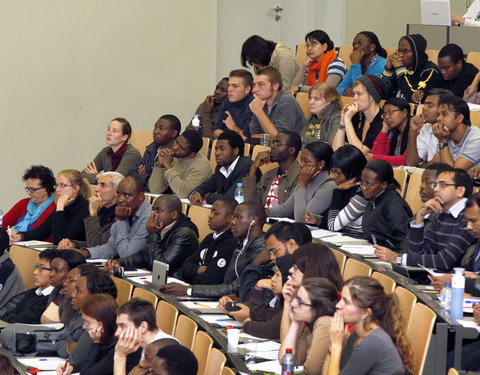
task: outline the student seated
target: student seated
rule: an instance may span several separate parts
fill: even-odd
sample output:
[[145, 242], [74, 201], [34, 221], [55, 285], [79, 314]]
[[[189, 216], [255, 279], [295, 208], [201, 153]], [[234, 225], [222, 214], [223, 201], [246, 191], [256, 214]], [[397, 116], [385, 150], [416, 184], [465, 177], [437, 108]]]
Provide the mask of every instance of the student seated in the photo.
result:
[[237, 183], [242, 182], [242, 178], [246, 176], [252, 163], [251, 159], [243, 156], [244, 152], [244, 144], [243, 140], [239, 134], [229, 130], [225, 130], [218, 138], [215, 148], [215, 157], [217, 166], [214, 174], [200, 185], [194, 188], [189, 198], [191, 204], [198, 205], [203, 205], [204, 203], [213, 204], [218, 198], [233, 198]]
[[282, 341], [278, 354], [279, 360], [281, 360], [287, 348], [291, 348], [295, 359], [295, 364], [304, 366], [304, 373], [311, 375], [321, 375], [325, 361], [329, 352], [330, 338], [329, 334], [332, 318], [335, 312], [335, 307], [339, 299], [339, 295], [334, 283], [326, 278], [305, 278], [292, 300], [291, 305], [291, 321], [286, 335]]
[[151, 375], [196, 375], [198, 371], [198, 361], [194, 354], [186, 347], [179, 345], [169, 345], [160, 349], [152, 362], [152, 370]]
[[408, 166], [422, 166], [431, 161], [434, 157], [437, 150], [438, 140], [432, 132], [432, 128], [433, 124], [437, 123], [439, 103], [442, 96], [453, 95], [448, 91], [443, 89], [435, 88], [427, 92], [423, 105], [422, 113], [411, 118], [410, 123], [408, 139], [406, 151], [406, 161]]
[[238, 242], [233, 236], [231, 229], [231, 225], [234, 213], [237, 203], [233, 198], [227, 198], [223, 199], [219, 199], [213, 204], [208, 217], [208, 226], [214, 232], [206, 236], [200, 244], [197, 250], [184, 261], [181, 267], [181, 273], [182, 279], [191, 284], [218, 284], [222, 282], [233, 252]]
[[303, 140], [303, 144], [307, 144], [319, 140], [326, 141], [331, 145], [339, 126], [342, 107], [340, 96], [332, 84], [326, 82], [322, 82], [312, 85], [309, 91], [309, 106], [311, 114], [307, 121], [307, 128]]
[[293, 218], [299, 222], [303, 222], [305, 213], [323, 214], [329, 207], [334, 187], [334, 184], [329, 177], [330, 158], [333, 152], [329, 144], [321, 141], [317, 141], [309, 144], [301, 151], [300, 165], [301, 169], [296, 189], [292, 195], [282, 204], [268, 209], [268, 216], [273, 217], [286, 217]]
[[[465, 205], [473, 190], [473, 184], [471, 178], [464, 170], [454, 169], [439, 174], [436, 180], [432, 185], [435, 193], [434, 197], [426, 202], [422, 208], [416, 213], [415, 220], [410, 223], [410, 244], [408, 253], [396, 258], [387, 254], [382, 255], [390, 261], [411, 266], [420, 264], [426, 267], [448, 271], [459, 265], [461, 260], [468, 248], [475, 243], [475, 239], [466, 228], [467, 224], [465, 217]], [[424, 229], [425, 217], [433, 213], [439, 214], [436, 220], [428, 229]]]
[[[333, 191], [332, 200], [328, 212], [328, 220], [327, 224], [330, 231], [339, 231], [346, 235], [358, 238], [363, 238], [362, 220], [367, 201], [363, 196], [359, 183], [361, 179], [361, 173], [367, 163], [366, 159], [362, 152], [353, 145], [346, 145], [339, 148], [332, 154], [331, 163], [330, 174], [335, 181], [336, 187]], [[322, 219], [307, 213], [304, 218], [305, 222], [309, 224], [318, 225], [322, 224]]]
[[143, 182], [139, 177], [133, 176], [129, 176], [121, 180], [117, 188], [117, 204], [115, 210], [115, 214], [116, 222], [112, 224], [108, 241], [101, 245], [77, 250], [88, 258], [110, 258], [113, 256], [125, 257], [137, 253], [145, 247], [147, 234], [146, 224], [151, 212], [151, 205], [145, 198], [143, 190]]
[[173, 195], [162, 195], [156, 199], [152, 208], [152, 212], [146, 225], [146, 231], [149, 233], [146, 239], [146, 245], [134, 254], [116, 259], [109, 259], [105, 265], [105, 269], [112, 274], [114, 266], [118, 265], [131, 267], [152, 269], [154, 260], [169, 264], [169, 276], [181, 279], [181, 267], [183, 263], [198, 247], [198, 230], [194, 223], [187, 216], [182, 213], [182, 205], [179, 198]]
[[227, 97], [228, 83], [229, 78], [224, 77], [216, 85], [213, 95], [208, 95], [202, 103], [198, 107], [195, 114], [199, 115], [200, 125], [200, 129], [195, 129], [192, 124], [192, 121], [188, 124], [185, 130], [195, 130], [203, 137], [212, 139], [219, 114], [223, 105], [223, 104]]
[[181, 124], [179, 119], [175, 115], [167, 114], [161, 116], [154, 125], [153, 134], [153, 142], [146, 147], [142, 158], [128, 173], [128, 175], [135, 175], [139, 177], [144, 181], [145, 187], [148, 191], [148, 181], [151, 175], [158, 156], [158, 151], [165, 148], [171, 148], [175, 139], [177, 138], [181, 131]]
[[98, 246], [107, 242], [110, 236], [110, 229], [115, 221], [115, 214], [117, 198], [117, 188], [124, 176], [116, 172], [102, 172], [97, 175], [97, 185], [95, 185], [95, 194], [89, 198], [89, 216], [84, 219], [85, 232], [86, 236], [86, 241], [72, 240], [66, 238], [60, 241], [58, 245], [58, 249], [68, 249], [77, 248]]
[[[61, 322], [68, 325], [74, 314], [70, 302], [71, 298], [70, 293], [72, 289], [66, 290], [68, 285], [75, 283], [80, 276], [77, 267], [86, 263], [85, 258], [77, 252], [70, 250], [64, 250], [57, 253], [50, 263], [50, 282], [53, 288], [48, 298], [47, 307], [40, 318], [41, 324], [52, 323], [56, 323]], [[74, 284], [70, 286], [74, 289]]]
[[[81, 309], [81, 314], [83, 321], [83, 329], [87, 332], [91, 343], [85, 335], [85, 341], [88, 342], [87, 354], [83, 361], [74, 366], [70, 364], [66, 366], [60, 364], [57, 368], [57, 374], [64, 375], [70, 374], [73, 372], [80, 372], [82, 375], [113, 374], [113, 366], [115, 347], [117, 341], [114, 335], [116, 330], [116, 313], [117, 305], [113, 297], [109, 294], [94, 294], [87, 297]], [[140, 351], [127, 356], [127, 371], [133, 368], [140, 358]]]
[[406, 202], [397, 191], [399, 184], [394, 178], [392, 166], [383, 160], [375, 160], [368, 163], [362, 172], [360, 186], [362, 190], [364, 198], [368, 200], [367, 206], [364, 213], [362, 223], [362, 227], [365, 239], [375, 244], [388, 247], [395, 251], [400, 251], [402, 242], [407, 232], [408, 223], [412, 215], [411, 209]]
[[455, 168], [459, 168], [467, 170], [473, 166], [480, 166], [480, 130], [477, 126], [472, 126], [470, 119], [470, 111], [468, 105], [463, 99], [453, 96], [442, 96], [439, 102], [439, 114], [437, 119], [437, 123], [432, 126], [432, 131], [434, 135], [438, 140], [437, 151], [431, 162], [440, 162], [448, 164]]
[[219, 298], [226, 295], [239, 293], [240, 285], [240, 276], [245, 267], [251, 263], [263, 249], [265, 245], [264, 234], [262, 229], [266, 219], [264, 208], [257, 203], [249, 202], [244, 202], [235, 208], [234, 215], [231, 228], [233, 236], [238, 240], [238, 246], [233, 253], [222, 283], [211, 285], [196, 284], [190, 285], [185, 285], [177, 283], [169, 283], [159, 288], [162, 293], [179, 296], [189, 295], [195, 297], [202, 297]]
[[138, 298], [132, 298], [124, 304], [119, 307], [116, 312], [117, 317], [116, 322], [117, 327], [115, 334], [118, 341], [115, 347], [114, 358], [114, 375], [122, 375], [126, 374], [127, 358], [128, 355], [135, 352], [141, 348], [141, 361], [143, 361], [146, 355], [146, 349], [149, 344], [158, 340], [167, 339], [177, 340], [164, 332], [157, 327], [155, 307], [148, 301]]
[[34, 240], [45, 240], [51, 236], [55, 245], [65, 238], [80, 240], [85, 240], [85, 229], [83, 225], [84, 218], [88, 216], [88, 199], [91, 195], [90, 186], [87, 181], [83, 179], [78, 171], [71, 169], [60, 171], [56, 178], [56, 193], [58, 197], [56, 204], [56, 211], [51, 214], [41, 225], [34, 229], [17, 231], [13, 229], [10, 230], [10, 236], [11, 242]]
[[39, 257], [38, 262], [34, 265], [33, 278], [33, 283], [34, 287], [18, 294], [9, 299], [0, 310], [0, 320], [10, 323], [20, 323], [39, 324], [41, 315], [45, 310], [47, 306], [49, 297], [54, 288], [51, 284], [50, 278], [51, 270], [51, 260], [57, 256], [58, 251], [53, 249], [49, 249], [39, 252]]
[[199, 132], [192, 130], [186, 130], [176, 139], [171, 149], [162, 149], [159, 153], [158, 158], [148, 183], [150, 192], [157, 194], [173, 193], [180, 198], [187, 198], [195, 187], [199, 186], [212, 175], [211, 167], [207, 158], [199, 152], [203, 145], [203, 140]]
[[336, 87], [344, 77], [347, 71], [344, 61], [338, 57], [334, 49], [334, 44], [326, 32], [322, 30], [315, 30], [306, 34], [305, 38], [307, 59], [297, 74], [293, 84], [298, 85], [298, 91], [308, 92], [311, 86], [317, 83], [324, 82], [328, 82]]
[[267, 40], [257, 35], [254, 35], [250, 37], [243, 43], [241, 51], [241, 62], [243, 67], [253, 66], [255, 71], [258, 71], [260, 68], [270, 66], [278, 70], [281, 75], [282, 84], [280, 87], [287, 91], [289, 90], [296, 75], [299, 69], [299, 67], [291, 50], [287, 45]]
[[351, 65], [343, 79], [337, 87], [339, 95], [353, 97], [354, 93], [352, 87], [353, 83], [363, 75], [369, 74], [380, 77], [386, 64], [387, 52], [381, 45], [379, 40], [375, 33], [368, 31], [362, 31], [356, 35], [353, 41], [353, 50], [350, 55]]
[[249, 125], [252, 118], [252, 114], [249, 105], [253, 98], [252, 90], [253, 86], [253, 77], [251, 73], [244, 69], [238, 69], [230, 72], [228, 80], [228, 95], [221, 105], [213, 134], [214, 137], [216, 138], [227, 128], [240, 134], [244, 140], [250, 137]]
[[383, 113], [379, 105], [384, 93], [385, 88], [382, 82], [378, 77], [371, 75], [366, 75], [360, 77], [353, 85], [354, 96], [352, 103], [342, 108], [340, 124], [331, 146], [335, 150], [347, 143], [356, 146], [365, 154], [369, 153], [373, 146], [375, 140], [382, 127], [383, 121], [382, 117]]
[[0, 269], [2, 270], [0, 274], [0, 284], [2, 287], [0, 290], [0, 310], [4, 307], [10, 299], [23, 291], [24, 289], [22, 278], [18, 269], [10, 258], [10, 255], [8, 251], [9, 247], [9, 237], [7, 233], [4, 229], [0, 229]]
[[87, 165], [82, 172], [82, 177], [86, 178], [91, 183], [95, 183], [96, 175], [102, 171], [115, 171], [125, 176], [140, 160], [141, 156], [138, 150], [128, 143], [132, 133], [132, 129], [130, 124], [125, 118], [114, 118], [109, 124], [107, 128], [106, 139], [107, 146], [98, 153], [94, 160]]
[[35, 165], [26, 170], [22, 178], [26, 185], [25, 190], [30, 197], [21, 200], [14, 205], [3, 217], [2, 225], [5, 230], [10, 227], [17, 232], [27, 231], [39, 227], [55, 210], [55, 203], [53, 197], [55, 190], [55, 179], [53, 173], [49, 168], [39, 165]]
[[474, 65], [465, 61], [464, 53], [461, 47], [455, 44], [447, 44], [439, 51], [438, 60], [438, 65], [441, 75], [438, 87], [444, 89], [451, 91], [456, 96], [463, 97], [465, 91], [472, 82], [479, 71]]
[[385, 68], [382, 74], [382, 78], [387, 88], [387, 98], [395, 96], [405, 98], [408, 102], [420, 103], [424, 96], [424, 94], [433, 88], [438, 87], [440, 76], [438, 68], [433, 62], [429, 61], [426, 53], [427, 41], [421, 34], [413, 34], [404, 36], [400, 39], [397, 51], [388, 56]]
[[286, 130], [295, 132], [302, 136], [305, 132], [306, 122], [305, 117], [299, 104], [293, 96], [286, 92], [282, 91], [282, 78], [278, 70], [272, 67], [265, 67], [257, 70], [254, 79], [254, 99], [250, 102], [249, 106], [253, 114], [249, 127], [251, 136], [255, 138], [260, 138], [263, 134], [267, 134], [271, 139], [280, 131]]
[[[300, 171], [300, 165], [296, 159], [301, 149], [301, 137], [296, 133], [288, 131], [283, 131], [278, 133], [272, 141], [270, 150], [258, 153], [253, 163], [247, 176], [243, 178], [243, 185], [245, 196], [245, 201], [256, 201], [262, 204], [267, 208], [274, 207], [282, 204], [288, 199], [295, 189]], [[269, 170], [261, 176], [260, 180], [257, 182], [257, 178], [261, 166], [266, 165], [272, 162], [277, 162], [280, 167]]]
[[[361, 374], [393, 374], [413, 373], [413, 352], [406, 336], [406, 323], [403, 321], [397, 297], [392, 293], [386, 293], [382, 285], [376, 280], [369, 277], [359, 276], [347, 280], [342, 290], [342, 297], [336, 306], [337, 310], [332, 320], [330, 332], [331, 354], [327, 375], [348, 374], [363, 375]], [[347, 338], [345, 324], [353, 324], [354, 332]]]
[[303, 281], [309, 278], [325, 278], [332, 282], [338, 292], [342, 289], [343, 283], [342, 277], [337, 263], [333, 254], [329, 248], [322, 244], [314, 243], [310, 243], [302, 246], [294, 252], [292, 260], [293, 266], [289, 271], [290, 275], [282, 290], [284, 301], [281, 324], [280, 335], [281, 343], [285, 339], [292, 322], [291, 316], [292, 308], [292, 304], [299, 289], [302, 285]]
[[410, 105], [405, 99], [399, 98], [389, 98], [386, 102], [383, 108], [383, 123], [382, 128], [375, 140], [372, 148], [371, 153], [367, 154], [367, 158], [374, 159], [381, 159], [386, 161], [393, 166], [399, 166], [406, 165], [406, 149], [409, 135], [410, 111]]

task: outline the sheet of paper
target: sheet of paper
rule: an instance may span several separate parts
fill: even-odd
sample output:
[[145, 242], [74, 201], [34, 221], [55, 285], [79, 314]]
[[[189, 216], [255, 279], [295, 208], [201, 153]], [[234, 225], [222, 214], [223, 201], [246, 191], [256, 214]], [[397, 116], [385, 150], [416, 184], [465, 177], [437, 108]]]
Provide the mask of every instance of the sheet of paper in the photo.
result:
[[134, 271], [125, 271], [124, 274], [126, 276], [133, 276], [148, 275], [150, 274], [151, 276], [151, 271], [150, 271], [146, 269], [137, 269]]
[[44, 370], [55, 370], [59, 364], [65, 364], [66, 359], [58, 357], [21, 357], [17, 358], [19, 362], [28, 367], [35, 367], [42, 371], [42, 375]]
[[173, 277], [168, 277], [167, 279], [167, 283], [178, 283], [184, 285], [189, 285], [189, 284], [181, 280], [177, 279]]
[[226, 327], [230, 325], [234, 327], [241, 327], [244, 325], [243, 324], [229, 317], [228, 315], [224, 314], [200, 314], [199, 316], [207, 322], [211, 324], [216, 324], [222, 327]]
[[278, 351], [280, 347], [280, 343], [273, 341], [265, 341], [261, 342], [249, 343], [240, 344], [239, 343], [238, 348], [245, 349], [251, 351], [255, 351], [256, 353], [263, 352]]
[[337, 232], [330, 231], [323, 229], [316, 229], [311, 231], [312, 236], [314, 239], [318, 239], [335, 236], [341, 236], [341, 233]]
[[87, 263], [97, 264], [104, 265], [107, 261], [108, 260], [104, 258], [92, 259], [88, 258], [90, 259], [86, 259]]
[[472, 318], [463, 318], [456, 321], [459, 323], [463, 326], [467, 328], [473, 328], [479, 331], [480, 331], [480, 326], [474, 322]]
[[430, 275], [435, 276], [440, 276], [444, 275], [444, 273], [440, 273], [433, 271], [433, 270], [423, 266], [424, 265], [418, 264], [419, 268], [420, 267], [429, 273]]
[[258, 337], [242, 332], [240, 334], [240, 341], [242, 341], [248, 339], [252, 339], [260, 341], [265, 341], [266, 339]]
[[256, 352], [256, 357], [269, 360], [278, 360], [278, 350], [274, 350], [276, 351], [260, 352]]
[[181, 303], [188, 308], [193, 309], [216, 309], [219, 302], [215, 301], [185, 301]]
[[[281, 374], [281, 366], [278, 360], [274, 360], [270, 361], [267, 361], [250, 365], [248, 365], [248, 368], [252, 371], [257, 371], [264, 372], [268, 373]], [[295, 366], [294, 371], [294, 373], [299, 373], [303, 372], [303, 366]]]
[[53, 244], [49, 242], [33, 240], [29, 241], [20, 241], [12, 243], [12, 245], [17, 245], [29, 247], [48, 246], [48, 245], [52, 246]]
[[363, 255], [374, 256], [375, 254], [375, 250], [373, 246], [369, 245], [356, 245], [350, 244], [348, 245], [343, 245], [340, 247], [341, 249], [349, 252], [354, 254]]
[[338, 246], [346, 244], [363, 244], [368, 245], [369, 243], [368, 241], [364, 239], [360, 239], [347, 236], [332, 236], [330, 237], [324, 238], [323, 241], [331, 243]]
[[294, 220], [289, 218], [283, 217], [268, 217], [267, 220], [268, 223], [281, 222], [286, 222], [293, 223], [296, 221]]
[[128, 280], [139, 283], [140, 284], [147, 285], [152, 282], [152, 275], [147, 275], [145, 276], [139, 276], [127, 277]]

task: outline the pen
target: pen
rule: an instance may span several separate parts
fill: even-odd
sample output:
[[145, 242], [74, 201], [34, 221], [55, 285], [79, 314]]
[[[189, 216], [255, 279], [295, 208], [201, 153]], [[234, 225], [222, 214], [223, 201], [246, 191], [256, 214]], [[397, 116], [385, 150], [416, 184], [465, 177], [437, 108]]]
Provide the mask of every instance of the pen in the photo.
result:
[[315, 214], [307, 212], [303, 212], [302, 214], [306, 214], [307, 215], [316, 217], [321, 218], [323, 218], [323, 216], [318, 214]]
[[233, 320], [234, 319], [219, 319], [214, 322], [229, 322]]
[[375, 235], [372, 234], [371, 237], [372, 241], [374, 245], [377, 245], [377, 241]]
[[7, 231], [10, 238], [11, 236], [11, 230], [9, 225], [7, 228]]
[[63, 369], [63, 372], [65, 372], [69, 362], [68, 358], [65, 362]]
[[200, 306], [208, 308], [210, 308], [210, 306], [199, 303], [198, 302], [194, 302], [194, 304]]

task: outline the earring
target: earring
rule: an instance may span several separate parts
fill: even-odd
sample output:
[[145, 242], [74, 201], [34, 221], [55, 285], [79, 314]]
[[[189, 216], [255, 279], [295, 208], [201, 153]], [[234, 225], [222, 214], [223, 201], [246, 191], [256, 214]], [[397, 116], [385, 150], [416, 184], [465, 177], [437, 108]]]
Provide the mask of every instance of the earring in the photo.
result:
[[371, 49], [372, 52], [374, 49]]

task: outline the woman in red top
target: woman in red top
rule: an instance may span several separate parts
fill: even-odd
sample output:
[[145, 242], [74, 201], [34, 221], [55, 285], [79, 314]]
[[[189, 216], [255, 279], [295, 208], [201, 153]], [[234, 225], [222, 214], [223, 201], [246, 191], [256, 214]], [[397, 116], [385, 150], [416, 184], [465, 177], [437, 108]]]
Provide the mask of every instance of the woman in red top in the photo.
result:
[[26, 185], [25, 190], [29, 197], [21, 200], [14, 205], [4, 216], [2, 226], [5, 229], [11, 228], [18, 232], [25, 231], [36, 228], [41, 225], [50, 214], [55, 211], [55, 203], [53, 199], [53, 194], [55, 190], [55, 178], [52, 171], [48, 168], [44, 166], [38, 165], [30, 168], [26, 170], [22, 178]]

